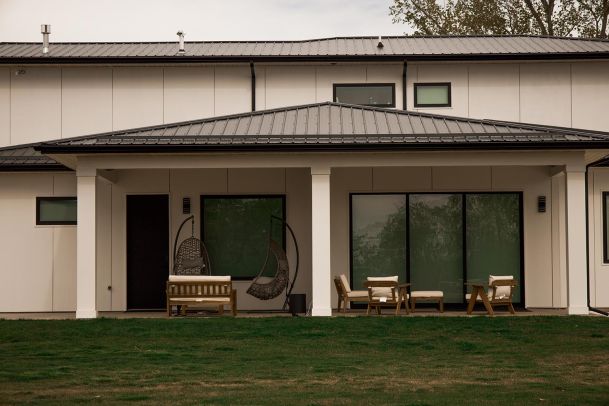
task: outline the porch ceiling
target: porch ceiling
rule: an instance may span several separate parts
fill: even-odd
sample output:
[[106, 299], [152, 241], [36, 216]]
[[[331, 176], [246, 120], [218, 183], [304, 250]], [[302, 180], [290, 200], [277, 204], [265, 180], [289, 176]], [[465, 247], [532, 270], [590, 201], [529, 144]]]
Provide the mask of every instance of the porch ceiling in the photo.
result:
[[609, 147], [609, 133], [596, 131], [519, 123], [454, 117], [399, 110], [327, 102], [289, 107], [111, 132], [42, 143], [34, 148], [45, 153], [163, 152], [218, 151], [289, 151], [332, 150], [489, 149], [547, 149], [566, 148], [577, 149]]

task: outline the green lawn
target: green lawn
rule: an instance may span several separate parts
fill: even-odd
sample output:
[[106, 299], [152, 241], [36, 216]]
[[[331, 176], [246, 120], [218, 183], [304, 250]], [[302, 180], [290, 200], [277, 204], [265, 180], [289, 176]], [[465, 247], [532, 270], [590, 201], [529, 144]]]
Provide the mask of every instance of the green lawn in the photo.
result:
[[217, 317], [211, 318], [144, 319], [73, 321], [0, 321], [0, 404], [42, 403], [59, 404], [73, 403], [210, 404], [400, 404], [488, 404], [609, 404], [609, 319], [598, 317], [481, 317], [467, 318], [439, 317], [243, 318]]

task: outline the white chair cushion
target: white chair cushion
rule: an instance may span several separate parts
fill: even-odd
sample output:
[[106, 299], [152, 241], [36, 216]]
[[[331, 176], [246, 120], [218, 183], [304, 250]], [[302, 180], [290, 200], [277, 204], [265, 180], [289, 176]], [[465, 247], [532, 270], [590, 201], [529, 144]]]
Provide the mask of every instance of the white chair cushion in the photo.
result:
[[173, 302], [195, 302], [200, 303], [204, 302], [211, 303], [211, 302], [216, 303], [226, 303], [230, 302], [230, 298], [216, 297], [218, 298], [201, 298], [197, 297], [189, 298], [185, 298], [181, 297], [183, 298], [171, 298], [170, 301]]
[[[392, 288], [388, 287], [372, 287], [372, 297], [385, 297], [390, 301], [392, 297]], [[398, 282], [398, 276], [390, 276], [386, 277], [367, 277], [367, 281], [371, 282], [380, 281], [385, 281]], [[398, 292], [396, 287], [396, 297]]]
[[412, 291], [411, 293], [413, 298], [443, 298], [443, 291]]
[[351, 289], [348, 281], [345, 274], [341, 274], [340, 277], [341, 282], [344, 290], [348, 293], [351, 292]]
[[363, 290], [359, 290], [357, 291], [351, 291], [347, 293], [347, 296], [350, 298], [363, 298], [368, 299], [368, 291]]
[[220, 276], [198, 275], [169, 275], [169, 282], [199, 282], [203, 281], [210, 282], [224, 282], [231, 281], [231, 276]]
[[[509, 297], [511, 291], [511, 287], [507, 286], [500, 286], [496, 288], [495, 299], [504, 299]], [[513, 280], [513, 276], [499, 276], [489, 275], [489, 286], [491, 286], [494, 281], [501, 280]], [[492, 289], [489, 289], [488, 295], [492, 300]]]

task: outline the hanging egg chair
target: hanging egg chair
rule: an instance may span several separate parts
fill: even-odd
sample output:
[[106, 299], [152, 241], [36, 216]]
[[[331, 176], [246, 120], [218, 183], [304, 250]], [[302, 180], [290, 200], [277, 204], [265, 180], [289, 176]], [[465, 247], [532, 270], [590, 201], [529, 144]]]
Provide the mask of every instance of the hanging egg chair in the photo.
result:
[[[173, 257], [174, 259], [172, 275], [211, 275], [211, 270], [209, 256], [206, 248], [203, 242], [194, 236], [194, 216], [190, 216], [183, 221], [178, 230], [174, 244]], [[177, 247], [178, 242], [182, 228], [188, 221], [192, 221], [191, 236], [186, 239]]]

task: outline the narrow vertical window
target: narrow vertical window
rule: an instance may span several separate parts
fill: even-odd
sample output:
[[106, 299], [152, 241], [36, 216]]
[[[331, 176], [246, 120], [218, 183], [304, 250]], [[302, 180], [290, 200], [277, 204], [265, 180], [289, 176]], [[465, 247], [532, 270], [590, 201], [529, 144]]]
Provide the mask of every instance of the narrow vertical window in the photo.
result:
[[609, 192], [603, 192], [603, 263], [609, 263]]

